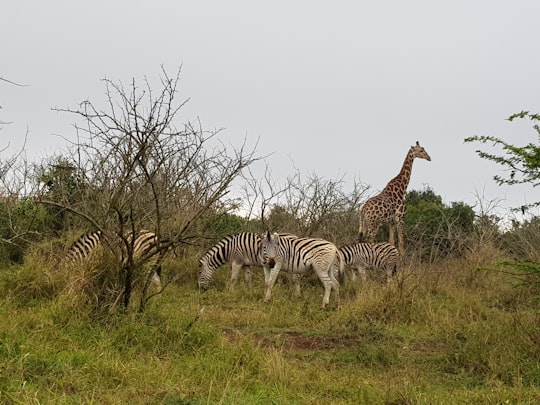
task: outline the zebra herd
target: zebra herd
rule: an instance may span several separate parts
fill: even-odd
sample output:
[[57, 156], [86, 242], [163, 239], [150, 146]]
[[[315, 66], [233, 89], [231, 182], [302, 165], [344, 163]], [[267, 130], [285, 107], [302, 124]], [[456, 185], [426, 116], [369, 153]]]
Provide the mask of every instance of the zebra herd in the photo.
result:
[[[343, 281], [345, 265], [353, 268], [352, 280], [356, 280], [355, 269], [365, 281], [367, 267], [384, 270], [388, 279], [396, 274], [400, 258], [399, 250], [388, 243], [358, 243], [337, 248], [332, 242], [317, 238], [304, 238], [288, 234], [266, 233], [262, 235], [246, 232], [224, 238], [204, 254], [199, 261], [198, 287], [206, 290], [213, 280], [216, 269], [229, 261], [232, 266], [231, 285], [235, 285], [241, 268], [249, 275], [249, 265], [263, 266], [265, 281], [265, 302], [270, 301], [272, 290], [280, 270], [285, 270], [293, 276], [314, 270], [324, 287], [323, 308], [327, 306], [332, 289], [339, 300], [339, 281]], [[299, 290], [299, 281], [297, 277], [292, 279], [298, 292]]]
[[[418, 141], [408, 151], [400, 171], [385, 187], [380, 193], [366, 201], [360, 212], [359, 243], [338, 247], [333, 243], [324, 239], [300, 237], [290, 234], [266, 233], [262, 235], [246, 232], [226, 237], [211, 248], [199, 259], [198, 285], [200, 289], [207, 289], [212, 282], [217, 268], [230, 261], [232, 267], [231, 285], [235, 284], [242, 269], [247, 282], [251, 283], [250, 265], [263, 266], [265, 283], [265, 301], [270, 301], [273, 287], [281, 270], [287, 271], [298, 295], [300, 290], [299, 275], [312, 271], [316, 273], [324, 288], [322, 307], [328, 305], [332, 290], [339, 300], [339, 286], [344, 278], [344, 267], [348, 266], [353, 268], [351, 279], [355, 281], [358, 275], [364, 281], [366, 277], [366, 269], [370, 267], [384, 271], [387, 281], [396, 274], [401, 258], [399, 252], [404, 252], [403, 239], [403, 220], [405, 212], [405, 193], [410, 180], [413, 162], [417, 158], [432, 161], [430, 156]], [[137, 261], [155, 260], [162, 257], [157, 236], [149, 231], [143, 231], [134, 239], [132, 234], [125, 238], [127, 247], [131, 246], [133, 254], [122, 256]], [[66, 261], [80, 261], [90, 256], [102, 242], [103, 234], [99, 231], [84, 235], [72, 245], [66, 256]], [[383, 222], [390, 225], [389, 243], [373, 243], [377, 230]], [[154, 272], [149, 274], [155, 284], [160, 285], [161, 262], [153, 264]], [[394, 225], [398, 233], [399, 251], [394, 245]], [[365, 236], [369, 242], [363, 243]]]
[[[357, 243], [338, 247], [333, 243], [323, 239], [300, 237], [291, 234], [267, 232], [263, 234], [245, 232], [225, 237], [203, 254], [199, 259], [198, 288], [206, 290], [213, 281], [217, 269], [227, 263], [231, 263], [232, 270], [230, 282], [232, 286], [236, 284], [242, 269], [246, 281], [251, 284], [251, 266], [263, 267], [265, 283], [264, 302], [271, 301], [272, 289], [281, 270], [286, 271], [295, 287], [296, 295], [300, 293], [300, 276], [312, 271], [316, 274], [324, 287], [323, 309], [329, 304], [330, 297], [332, 290], [339, 301], [339, 285], [344, 279], [344, 271], [346, 266], [352, 267], [351, 279], [355, 281], [358, 273], [362, 280], [366, 280], [366, 269], [372, 268], [384, 271], [388, 280], [397, 273], [400, 256], [398, 249], [388, 243]], [[161, 290], [161, 257], [154, 232], [144, 230], [138, 233], [134, 239], [131, 233], [126, 238], [127, 245], [133, 249], [132, 259], [150, 269], [148, 275], [153, 283]], [[85, 234], [75, 241], [67, 251], [60, 263], [66, 264], [79, 264], [91, 257], [104, 242], [104, 234], [100, 231]], [[122, 266], [126, 266], [127, 255], [123, 253]]]

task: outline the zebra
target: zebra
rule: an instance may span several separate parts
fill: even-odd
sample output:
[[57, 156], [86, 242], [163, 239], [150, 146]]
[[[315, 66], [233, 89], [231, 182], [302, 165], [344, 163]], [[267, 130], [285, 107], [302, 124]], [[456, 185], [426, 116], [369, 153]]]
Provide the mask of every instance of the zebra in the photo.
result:
[[[241, 270], [244, 269], [244, 279], [251, 286], [251, 273], [250, 266], [263, 266], [262, 256], [260, 254], [261, 237], [258, 233], [244, 232], [238, 234], [226, 236], [201, 256], [199, 260], [198, 287], [203, 290], [207, 289], [214, 279], [215, 271], [221, 266], [230, 262], [232, 269], [230, 283], [230, 288], [236, 285]], [[296, 295], [300, 295], [300, 286], [298, 277], [291, 277], [295, 287]], [[291, 234], [281, 233], [281, 237], [291, 237]]]
[[329, 302], [331, 290], [335, 291], [336, 299], [339, 305], [339, 284], [335, 277], [334, 269], [341, 267], [339, 260], [337, 247], [332, 243], [323, 239], [291, 237], [282, 237], [276, 233], [271, 234], [268, 230], [261, 238], [261, 254], [263, 258], [266, 288], [264, 301], [269, 302], [271, 298], [271, 291], [281, 268], [292, 273], [305, 273], [310, 270], [314, 270], [324, 286], [324, 294], [321, 308], [326, 308]]
[[399, 261], [401, 257], [399, 251], [394, 245], [387, 243], [356, 243], [354, 244], [341, 246], [338, 251], [341, 260], [343, 260], [343, 265], [354, 267], [351, 274], [352, 281], [355, 282], [357, 276], [356, 271], [360, 276], [363, 282], [366, 280], [366, 269], [371, 268], [385, 270], [387, 281], [397, 273]]
[[[159, 249], [157, 246], [157, 237], [153, 232], [146, 230], [141, 230], [133, 241], [132, 233], [128, 234], [126, 241], [133, 250], [133, 259], [135, 266], [144, 266], [153, 270], [150, 279], [152, 283], [161, 291], [161, 263], [159, 255]], [[68, 249], [63, 257], [57, 263], [56, 267], [57, 269], [62, 265], [83, 265], [91, 259], [102, 245], [105, 239], [102, 231], [99, 230], [82, 234]], [[128, 257], [125, 246], [122, 250], [122, 269], [128, 265]]]
[[[127, 241], [128, 244], [133, 251], [133, 260], [135, 267], [142, 266], [150, 269], [149, 277], [149, 281], [156, 286], [157, 289], [161, 291], [162, 287], [161, 278], [162, 267], [161, 262], [160, 247], [158, 245], [158, 239], [156, 234], [147, 230], [142, 230], [138, 232], [137, 236], [133, 241], [133, 233], [128, 234]], [[127, 249], [123, 249], [122, 267], [125, 268], [128, 264], [129, 256], [125, 250]]]
[[68, 263], [72, 265], [77, 265], [89, 260], [94, 255], [101, 243], [103, 232], [98, 230], [98, 231], [89, 232], [82, 235], [76, 240], [72, 244], [68, 249], [64, 255], [57, 263], [55, 267], [58, 268], [61, 264]]

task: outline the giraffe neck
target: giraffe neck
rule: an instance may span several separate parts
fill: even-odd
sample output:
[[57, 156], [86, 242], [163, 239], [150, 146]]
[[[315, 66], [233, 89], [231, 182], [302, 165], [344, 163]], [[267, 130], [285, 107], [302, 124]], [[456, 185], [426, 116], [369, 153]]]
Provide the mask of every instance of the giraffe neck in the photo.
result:
[[383, 191], [383, 193], [388, 194], [395, 198], [399, 198], [403, 199], [410, 180], [412, 168], [414, 157], [410, 149], [406, 156], [401, 169], [397, 176], [392, 179], [386, 186]]

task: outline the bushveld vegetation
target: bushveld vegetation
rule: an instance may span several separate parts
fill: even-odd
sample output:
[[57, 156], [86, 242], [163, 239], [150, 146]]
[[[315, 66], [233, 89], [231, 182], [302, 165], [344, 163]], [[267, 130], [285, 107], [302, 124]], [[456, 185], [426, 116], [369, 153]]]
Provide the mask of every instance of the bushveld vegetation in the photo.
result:
[[[285, 278], [274, 288], [272, 303], [263, 303], [264, 282], [261, 269], [254, 269], [254, 284], [229, 287], [230, 265], [218, 269], [213, 287], [203, 293], [196, 288], [198, 258], [225, 235], [246, 231], [261, 232], [268, 229], [328, 239], [339, 245], [356, 241], [359, 205], [365, 200], [370, 188], [358, 182], [346, 188], [343, 179], [328, 180], [312, 174], [293, 173], [282, 185], [274, 181], [268, 168], [262, 176], [251, 175], [253, 164], [263, 159], [244, 146], [232, 150], [215, 141], [220, 131], [209, 133], [190, 123], [176, 130], [173, 120], [182, 103], [176, 103], [176, 80], [163, 73], [162, 92], [153, 96], [149, 86], [144, 93], [134, 84], [126, 89], [121, 84], [105, 81], [108, 109], [103, 110], [86, 101], [79, 110], [64, 110], [82, 119], [77, 139], [65, 152], [38, 164], [24, 161], [22, 152], [1, 160], [0, 243], [0, 404], [52, 403], [135, 404], [495, 404], [532, 404], [540, 402], [540, 222], [536, 215], [502, 228], [490, 202], [480, 201], [476, 208], [460, 202], [445, 204], [432, 188], [408, 192], [405, 230], [406, 252], [400, 274], [387, 285], [375, 275], [364, 283], [344, 281], [339, 306], [331, 298], [329, 310], [320, 309], [322, 287], [317, 277], [303, 277], [301, 297], [295, 297]], [[145, 290], [136, 280], [141, 270], [124, 256], [133, 255], [126, 233], [151, 228], [159, 238], [163, 263], [163, 291]], [[66, 246], [87, 230], [102, 230], [108, 241], [85, 265], [62, 268], [57, 266]], [[387, 229], [380, 229], [379, 240], [387, 239]], [[240, 190], [239, 197], [233, 197], [231, 189]]]

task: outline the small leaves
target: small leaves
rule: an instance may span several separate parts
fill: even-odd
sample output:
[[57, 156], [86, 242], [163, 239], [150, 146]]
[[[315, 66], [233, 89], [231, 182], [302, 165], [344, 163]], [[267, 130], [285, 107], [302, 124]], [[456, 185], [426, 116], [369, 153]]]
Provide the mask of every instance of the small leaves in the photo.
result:
[[[490, 143], [494, 147], [500, 147], [504, 153], [502, 154], [494, 154], [479, 150], [475, 151], [480, 158], [493, 161], [509, 171], [508, 178], [497, 174], [493, 178], [499, 185], [530, 184], [534, 187], [540, 184], [540, 144], [530, 143], [524, 146], [516, 146], [502, 139], [491, 136], [472, 136], [464, 139], [465, 143], [474, 142], [479, 142], [483, 144]], [[511, 121], [517, 118], [523, 119], [527, 118], [535, 122], [540, 121], [540, 114], [532, 114], [527, 111], [523, 111], [512, 115], [506, 120]], [[539, 136], [537, 141], [540, 142], [540, 124], [534, 123], [533, 128]], [[536, 205], [539, 203], [528, 204], [528, 208]]]

